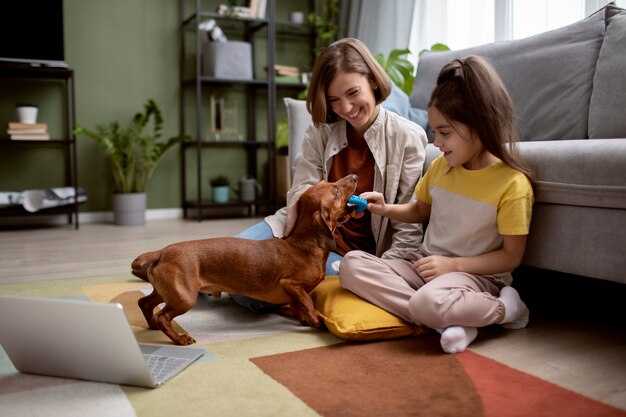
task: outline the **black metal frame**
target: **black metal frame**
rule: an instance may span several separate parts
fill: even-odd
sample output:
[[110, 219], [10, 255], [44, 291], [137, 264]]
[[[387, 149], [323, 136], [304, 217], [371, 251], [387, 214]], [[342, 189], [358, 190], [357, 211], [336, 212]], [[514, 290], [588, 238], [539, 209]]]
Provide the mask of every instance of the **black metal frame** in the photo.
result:
[[65, 84], [65, 102], [66, 106], [65, 125], [65, 134], [63, 138], [52, 138], [48, 140], [32, 140], [26, 141], [0, 140], [0, 147], [9, 148], [62, 147], [65, 151], [65, 167], [66, 185], [74, 188], [76, 198], [73, 204], [40, 210], [35, 213], [29, 213], [20, 208], [7, 208], [0, 210], [0, 216], [22, 216], [68, 214], [68, 224], [74, 224], [76, 230], [79, 226], [78, 214], [79, 210], [78, 193], [77, 159], [76, 138], [73, 132], [75, 121], [75, 101], [74, 70], [64, 67], [56, 67], [23, 63], [0, 63], [0, 78], [32, 79], [43, 80], [59, 80]]
[[[180, 36], [181, 47], [180, 68], [181, 83], [180, 100], [180, 112], [181, 134], [186, 135], [186, 107], [185, 97], [191, 87], [195, 88], [195, 111], [196, 123], [193, 141], [183, 143], [181, 147], [181, 195], [184, 217], [189, 218], [188, 209], [196, 209], [198, 222], [203, 219], [203, 209], [228, 207], [246, 209], [249, 217], [262, 212], [270, 213], [277, 209], [279, 204], [276, 193], [276, 166], [273, 162], [276, 154], [275, 141], [277, 88], [305, 89], [307, 84], [277, 85], [272, 71], [268, 71], [268, 79], [237, 80], [202, 76], [201, 38], [197, 24], [204, 19], [215, 19], [226, 33], [240, 33], [244, 40], [254, 45], [256, 36], [262, 31], [267, 40], [267, 68], [273, 68], [275, 61], [276, 39], [275, 0], [267, 0], [266, 19], [260, 19], [241, 17], [229, 17], [201, 10], [201, 0], [195, 0], [195, 10], [187, 17], [185, 7], [186, 0], [180, 0], [181, 31]], [[267, 152], [268, 162], [268, 171], [265, 185], [266, 196], [251, 203], [234, 200], [226, 204], [215, 204], [203, 198], [202, 191], [202, 150], [226, 148], [244, 147], [247, 155], [247, 174], [256, 176], [258, 165], [258, 150], [263, 149]], [[247, 137], [245, 141], [224, 140], [218, 141], [203, 141], [202, 104], [203, 90], [229, 85], [242, 87], [246, 92]], [[267, 141], [258, 140], [256, 131], [255, 98], [260, 91], [267, 92]], [[197, 195], [195, 200], [191, 201], [187, 197], [187, 154], [191, 149], [196, 152], [196, 166]], [[193, 76], [189, 79], [185, 73], [185, 34], [195, 34], [195, 67]], [[307, 25], [300, 25], [299, 31], [306, 36], [312, 36], [313, 32]]]

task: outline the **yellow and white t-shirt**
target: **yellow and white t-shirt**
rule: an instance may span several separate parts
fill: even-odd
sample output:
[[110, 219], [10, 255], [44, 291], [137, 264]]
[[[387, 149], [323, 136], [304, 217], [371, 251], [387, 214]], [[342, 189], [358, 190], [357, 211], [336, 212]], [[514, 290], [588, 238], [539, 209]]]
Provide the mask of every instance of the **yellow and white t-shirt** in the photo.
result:
[[462, 167], [451, 168], [443, 156], [439, 156], [430, 166], [427, 172], [417, 185], [415, 193], [418, 199], [432, 206], [430, 219], [420, 251], [428, 255], [438, 255], [459, 257], [476, 256], [501, 248], [503, 241], [502, 235], [524, 235], [529, 233], [533, 200], [532, 186], [525, 175], [499, 161], [481, 170], [468, 170]]

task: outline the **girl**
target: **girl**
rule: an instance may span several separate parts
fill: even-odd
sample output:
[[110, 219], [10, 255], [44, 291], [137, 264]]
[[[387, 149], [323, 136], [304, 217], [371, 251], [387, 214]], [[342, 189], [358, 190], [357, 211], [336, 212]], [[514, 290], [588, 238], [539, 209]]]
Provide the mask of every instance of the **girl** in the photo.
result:
[[[384, 109], [380, 105], [391, 93], [391, 80], [363, 43], [357, 39], [347, 38], [333, 43], [324, 50], [315, 61], [306, 102], [314, 124], [306, 130], [302, 151], [302, 155], [297, 164], [292, 186], [287, 195], [288, 206], [237, 236], [246, 238], [263, 239], [288, 235], [296, 220], [295, 209], [298, 198], [306, 189], [322, 180], [335, 181], [349, 174], [356, 174], [359, 178], [356, 194], [369, 190], [374, 190], [384, 195], [387, 201], [408, 202], [422, 171], [425, 158], [426, 134], [420, 126]], [[403, 223], [366, 212], [365, 216], [352, 219], [335, 232], [337, 250], [329, 255], [326, 274], [338, 274], [336, 264], [348, 251], [356, 249], [385, 258], [400, 258], [406, 251], [417, 249], [416, 235], [420, 235], [420, 225]], [[256, 311], [265, 311], [267, 306], [245, 297], [234, 295], [234, 300]]]
[[530, 226], [533, 196], [529, 173], [515, 152], [516, 137], [512, 101], [496, 71], [482, 57], [471, 56], [448, 63], [441, 71], [428, 108], [429, 123], [435, 134], [434, 145], [444, 153], [434, 161], [416, 187], [415, 194], [418, 200], [402, 204], [387, 204], [383, 195], [377, 192], [362, 193], [371, 212], [403, 222], [429, 223], [422, 243], [417, 251], [407, 253], [403, 259], [380, 259], [371, 254], [359, 251], [347, 253], [340, 267], [340, 279], [343, 287], [405, 320], [437, 329], [441, 334], [441, 346], [446, 353], [462, 352], [477, 336], [477, 328], [497, 323], [507, 328], [524, 328], [528, 323], [529, 311], [511, 284], [511, 271], [521, 263]]

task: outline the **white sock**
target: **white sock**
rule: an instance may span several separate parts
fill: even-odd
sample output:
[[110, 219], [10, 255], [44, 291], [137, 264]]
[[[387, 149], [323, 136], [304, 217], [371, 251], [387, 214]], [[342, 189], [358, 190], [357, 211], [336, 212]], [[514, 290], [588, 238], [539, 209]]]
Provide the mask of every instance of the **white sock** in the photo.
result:
[[477, 337], [477, 328], [473, 327], [451, 326], [442, 330], [437, 328], [437, 331], [441, 333], [441, 338], [440, 343], [445, 353], [458, 353], [463, 352], [468, 345]]
[[499, 300], [504, 304], [505, 312], [504, 318], [500, 323], [505, 329], [520, 329], [526, 327], [529, 321], [529, 311], [527, 307], [520, 297], [517, 291], [513, 287], [507, 286], [501, 290]]

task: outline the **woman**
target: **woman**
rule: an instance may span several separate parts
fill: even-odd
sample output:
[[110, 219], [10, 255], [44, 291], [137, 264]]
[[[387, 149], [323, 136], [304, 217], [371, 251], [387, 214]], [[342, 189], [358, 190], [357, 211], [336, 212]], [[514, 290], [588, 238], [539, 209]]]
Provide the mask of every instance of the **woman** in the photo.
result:
[[[241, 238], [262, 239], [287, 235], [296, 219], [295, 204], [304, 190], [322, 180], [335, 181], [349, 174], [356, 174], [359, 178], [356, 195], [366, 191], [377, 191], [384, 195], [386, 200], [401, 203], [408, 202], [421, 175], [425, 157], [426, 133], [420, 126], [384, 109], [380, 105], [391, 93], [391, 81], [365, 45], [357, 39], [347, 38], [331, 44], [320, 55], [314, 64], [306, 102], [314, 123], [306, 131], [300, 159], [297, 164], [292, 186], [287, 195], [288, 206], [267, 217], [264, 221], [239, 234]], [[335, 232], [337, 248], [328, 258], [326, 274], [337, 274], [339, 262], [347, 252], [357, 249], [385, 258], [397, 258], [416, 249], [421, 239], [421, 226], [395, 221], [366, 211], [364, 216], [350, 220]], [[261, 310], [248, 297], [232, 296], [236, 301], [255, 310]]]

